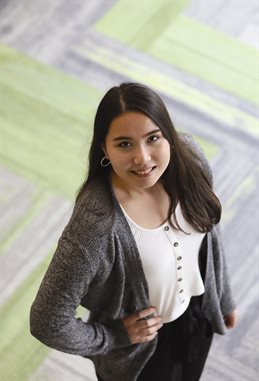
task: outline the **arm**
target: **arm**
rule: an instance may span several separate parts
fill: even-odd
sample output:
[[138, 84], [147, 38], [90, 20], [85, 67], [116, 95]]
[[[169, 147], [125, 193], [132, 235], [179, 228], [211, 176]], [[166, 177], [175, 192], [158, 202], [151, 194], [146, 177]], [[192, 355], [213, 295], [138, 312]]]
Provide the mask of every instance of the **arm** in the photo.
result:
[[215, 228], [217, 233], [218, 239], [218, 243], [220, 246], [220, 250], [222, 254], [222, 261], [223, 271], [222, 284], [223, 286], [221, 294], [220, 303], [222, 313], [224, 318], [225, 324], [228, 329], [236, 327], [237, 322], [237, 312], [236, 305], [233, 299], [232, 294], [228, 269], [224, 248], [222, 242], [222, 237], [221, 230], [218, 224]]
[[[223, 277], [222, 281], [223, 283], [223, 287], [222, 294], [220, 302], [221, 306], [221, 310], [224, 318], [225, 324], [227, 328], [232, 328], [236, 326], [237, 322], [237, 311], [235, 303], [233, 300], [230, 283], [228, 271], [224, 249], [222, 243], [222, 239], [220, 227], [219, 225], [215, 226], [218, 238], [218, 241], [222, 255], [223, 267]], [[211, 168], [209, 163], [203, 151], [197, 142], [193, 139], [191, 135], [184, 135], [186, 141], [192, 150], [198, 157], [205, 172], [210, 182], [212, 189], [213, 187], [213, 176]]]
[[41, 285], [31, 309], [30, 320], [30, 326], [32, 335], [47, 345], [58, 350], [77, 355], [86, 356], [105, 353], [114, 348], [131, 345], [126, 331], [121, 321], [117, 320], [113, 321], [111, 326], [108, 327], [98, 323], [86, 323], [75, 317], [76, 309], [80, 303], [83, 296], [87, 293], [89, 285], [95, 274], [97, 268], [89, 254], [75, 239], [71, 239], [67, 236], [63, 235], [60, 240], [56, 251]]

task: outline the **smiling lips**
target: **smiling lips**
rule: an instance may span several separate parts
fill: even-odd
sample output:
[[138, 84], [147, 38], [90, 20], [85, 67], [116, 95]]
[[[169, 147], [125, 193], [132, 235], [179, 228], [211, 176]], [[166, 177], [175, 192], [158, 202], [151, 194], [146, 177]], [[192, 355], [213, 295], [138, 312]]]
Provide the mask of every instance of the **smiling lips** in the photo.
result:
[[139, 177], [148, 177], [153, 171], [156, 167], [155, 166], [153, 167], [144, 169], [136, 171], [137, 170], [135, 170], [130, 171], [135, 175]]

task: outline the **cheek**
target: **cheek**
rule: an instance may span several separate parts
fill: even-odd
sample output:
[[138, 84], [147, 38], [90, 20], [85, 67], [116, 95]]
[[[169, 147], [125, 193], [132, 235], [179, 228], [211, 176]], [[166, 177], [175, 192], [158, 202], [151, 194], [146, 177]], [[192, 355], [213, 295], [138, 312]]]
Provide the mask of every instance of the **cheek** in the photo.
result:
[[166, 140], [165, 142], [161, 148], [160, 154], [162, 158], [163, 161], [167, 163], [169, 163], [171, 156], [170, 146], [168, 142]]
[[120, 154], [117, 152], [116, 154], [110, 155], [110, 160], [114, 168], [122, 169], [126, 166], [127, 166], [129, 162], [129, 158], [127, 158], [127, 155]]

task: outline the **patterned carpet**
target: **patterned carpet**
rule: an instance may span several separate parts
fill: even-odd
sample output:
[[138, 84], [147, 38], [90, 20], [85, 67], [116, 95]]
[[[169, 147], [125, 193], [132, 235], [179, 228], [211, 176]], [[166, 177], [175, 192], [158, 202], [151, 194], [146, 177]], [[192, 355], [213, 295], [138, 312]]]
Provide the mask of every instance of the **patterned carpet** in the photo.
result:
[[[96, 106], [107, 89], [123, 81], [140, 81], [149, 85], [161, 94], [178, 129], [193, 134], [208, 156], [213, 167], [215, 188], [223, 204], [222, 228], [234, 293], [239, 309], [239, 323], [237, 328], [223, 337], [216, 337], [201, 381], [256, 381], [259, 375], [259, 334], [258, 313], [259, 309], [258, 266], [259, 262], [258, 237], [259, 212], [258, 181], [258, 36], [259, 4], [257, 0], [143, 0], [139, 1], [131, 0], [0, 0], [0, 36], [1, 126], [1, 190], [0, 323], [1, 329], [0, 352], [0, 381], [96, 381], [95, 373], [91, 363], [87, 360], [48, 349], [30, 335], [28, 318], [31, 304], [55, 248], [59, 236], [70, 216], [75, 195], [86, 173], [87, 156]], [[80, 307], [78, 314], [86, 313]]]

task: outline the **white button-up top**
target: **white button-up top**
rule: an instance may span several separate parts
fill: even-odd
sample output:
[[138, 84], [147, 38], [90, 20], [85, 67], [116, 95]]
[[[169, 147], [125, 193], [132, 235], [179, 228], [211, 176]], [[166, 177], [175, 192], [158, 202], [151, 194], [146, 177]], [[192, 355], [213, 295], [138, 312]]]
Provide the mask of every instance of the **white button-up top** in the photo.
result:
[[181, 211], [180, 205], [178, 203], [176, 210], [177, 221], [184, 231], [173, 229], [167, 222], [155, 229], [146, 229], [136, 224], [123, 210], [137, 244], [149, 290], [149, 297], [151, 305], [156, 307], [157, 311], [162, 317], [162, 322], [167, 323], [175, 320], [184, 313], [188, 306], [192, 296], [197, 296], [204, 293], [204, 287], [199, 268], [198, 259], [198, 255], [202, 240], [205, 234], [195, 231], [185, 220]]

